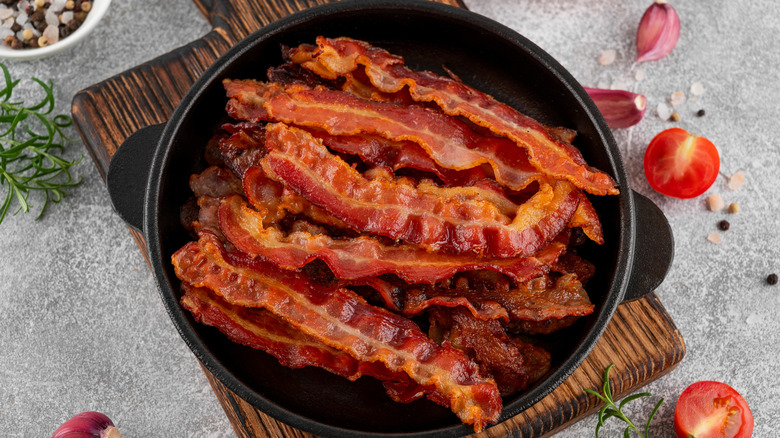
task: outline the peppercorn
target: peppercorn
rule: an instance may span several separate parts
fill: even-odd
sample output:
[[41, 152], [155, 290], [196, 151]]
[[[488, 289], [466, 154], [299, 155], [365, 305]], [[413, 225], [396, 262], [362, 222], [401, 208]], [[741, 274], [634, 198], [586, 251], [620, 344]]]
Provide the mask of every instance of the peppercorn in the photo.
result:
[[64, 4], [65, 9], [71, 10], [74, 9], [75, 5], [74, 1], [73, 0], [69, 0]]
[[670, 120], [674, 122], [679, 122], [681, 119], [681, 117], [679, 113], [677, 112], [673, 112], [670, 117]]
[[12, 41], [15, 37], [12, 35], [8, 35], [4, 40], [5, 44], [10, 47], [12, 43]]
[[11, 30], [16, 33], [17, 32], [18, 32], [22, 29], [21, 25], [18, 24], [18, 22], [14, 22], [11, 27]]
[[45, 21], [40, 21], [36, 26], [37, 30], [42, 33], [43, 33], [48, 25]]
[[13, 49], [21, 49], [23, 46], [23, 42], [17, 38], [14, 38], [12, 42], [11, 47]]
[[64, 26], [59, 29], [60, 39], [68, 37], [72, 32], [72, 31], [68, 26]]
[[32, 30], [30, 29], [25, 29], [22, 34], [24, 40], [27, 41], [33, 38], [34, 35]]
[[33, 48], [37, 48], [39, 47], [37, 38], [31, 38], [28, 42], [27, 40], [28, 47]]
[[34, 13], [35, 9], [36, 8], [32, 5], [27, 5], [25, 9], [25, 14], [26, 12], [28, 16]]
[[33, 22], [39, 22], [44, 21], [45, 17], [45, 15], [44, 11], [39, 9], [40, 10], [37, 10], [29, 16], [29, 20]]
[[80, 7], [81, 9], [81, 11], [88, 12], [91, 10], [91, 2], [87, 1], [83, 1], [85, 2], [82, 2]]
[[39, 47], [46, 47], [49, 43], [49, 41], [47, 37], [46, 36], [42, 36], [40, 37], [39, 37], [37, 42]]
[[[81, 12], [75, 12], [73, 21], [77, 21], [81, 24], [86, 18], [87, 14], [86, 12], [82, 10]], [[82, 6], [83, 8], [83, 3]]]
[[728, 207], [728, 212], [732, 214], [735, 214], [739, 212], [740, 211], [740, 207], [739, 204], [735, 203], [731, 203]]
[[767, 275], [766, 282], [770, 285], [776, 285], [778, 282], [778, 275], [774, 273]]
[[730, 226], [730, 223], [726, 220], [721, 220], [718, 224], [718, 226], [720, 230], [725, 231], [729, 230]]
[[35, 6], [38, 8], [42, 8], [44, 6], [45, 2], [45, 0], [35, 0]]
[[699, 109], [696, 114], [698, 117], [702, 117], [705, 116], [706, 112], [704, 109]]

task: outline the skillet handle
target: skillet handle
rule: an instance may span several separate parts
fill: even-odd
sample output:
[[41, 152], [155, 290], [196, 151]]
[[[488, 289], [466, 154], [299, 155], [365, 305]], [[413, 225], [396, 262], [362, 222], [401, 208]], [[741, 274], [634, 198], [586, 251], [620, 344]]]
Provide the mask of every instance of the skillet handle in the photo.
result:
[[637, 222], [633, 266], [623, 302], [629, 302], [643, 297], [652, 292], [661, 284], [671, 267], [674, 254], [674, 243], [673, 234], [668, 221], [661, 210], [648, 198], [634, 191], [633, 193], [636, 209], [635, 221]]
[[162, 134], [165, 124], [157, 124], [140, 129], [127, 138], [113, 156], [110, 162], [106, 180], [111, 201], [114, 209], [123, 220], [131, 227], [139, 232], [143, 232], [143, 221], [146, 187], [151, 166], [157, 145]]

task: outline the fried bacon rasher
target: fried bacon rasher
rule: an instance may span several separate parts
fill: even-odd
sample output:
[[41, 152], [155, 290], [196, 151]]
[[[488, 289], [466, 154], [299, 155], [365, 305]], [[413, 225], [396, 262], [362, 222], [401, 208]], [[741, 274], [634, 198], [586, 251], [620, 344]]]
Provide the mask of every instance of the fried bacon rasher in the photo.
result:
[[269, 82], [241, 79], [223, 81], [228, 99], [226, 111], [236, 122], [224, 125], [206, 147], [210, 167], [189, 179], [194, 196], [182, 209], [182, 222], [195, 238], [172, 256], [176, 274], [182, 282], [182, 304], [199, 322], [216, 327], [234, 342], [268, 352], [289, 368], [315, 366], [352, 380], [368, 375], [381, 381], [392, 400], [408, 403], [423, 397], [447, 407], [476, 431], [496, 422], [502, 410], [502, 397], [522, 391], [549, 372], [551, 355], [528, 337], [563, 329], [595, 310], [582, 284], [594, 274], [593, 265], [578, 256], [571, 235], [586, 236], [598, 245], [605, 241], [599, 218], [587, 195], [617, 194], [613, 179], [586, 164], [572, 142], [576, 133], [565, 127], [546, 127], [456, 79], [408, 69], [401, 58], [356, 40], [318, 38], [317, 46], [305, 45], [286, 50], [287, 62], [268, 71]]

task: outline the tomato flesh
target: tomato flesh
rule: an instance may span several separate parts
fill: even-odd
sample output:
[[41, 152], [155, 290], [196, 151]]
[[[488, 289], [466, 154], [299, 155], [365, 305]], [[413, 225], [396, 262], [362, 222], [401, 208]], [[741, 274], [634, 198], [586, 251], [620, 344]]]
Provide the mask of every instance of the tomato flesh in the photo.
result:
[[702, 381], [690, 385], [679, 397], [675, 411], [675, 428], [678, 438], [748, 438], [752, 435], [754, 424], [752, 413], [745, 399], [735, 390], [725, 383], [710, 381]]
[[701, 195], [713, 184], [718, 175], [720, 162], [718, 152], [714, 145], [706, 138], [694, 135], [681, 128], [670, 128], [659, 133], [649, 144], [644, 157], [644, 168], [647, 179], [653, 189], [665, 195], [680, 198], [691, 198]]

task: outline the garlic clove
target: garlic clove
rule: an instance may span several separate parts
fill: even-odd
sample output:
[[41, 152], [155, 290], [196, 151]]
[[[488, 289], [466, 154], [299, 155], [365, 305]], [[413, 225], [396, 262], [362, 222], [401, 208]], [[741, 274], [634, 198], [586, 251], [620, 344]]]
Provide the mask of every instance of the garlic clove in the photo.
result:
[[605, 119], [609, 127], [614, 129], [627, 128], [636, 124], [641, 121], [646, 111], [647, 103], [645, 96], [627, 91], [623, 90], [617, 90], [593, 88], [585, 87], [585, 89], [600, 111]]
[[635, 63], [662, 59], [672, 51], [676, 45], [679, 38], [680, 30], [680, 23], [678, 14], [673, 7], [664, 0], [656, 0], [645, 12], [640, 22], [637, 33], [636, 44], [638, 53]]
[[61, 425], [54, 433], [52, 438], [92, 438], [96, 437], [105, 438], [122, 438], [122, 436], [109, 418], [104, 414], [97, 412], [84, 412], [76, 415]]

